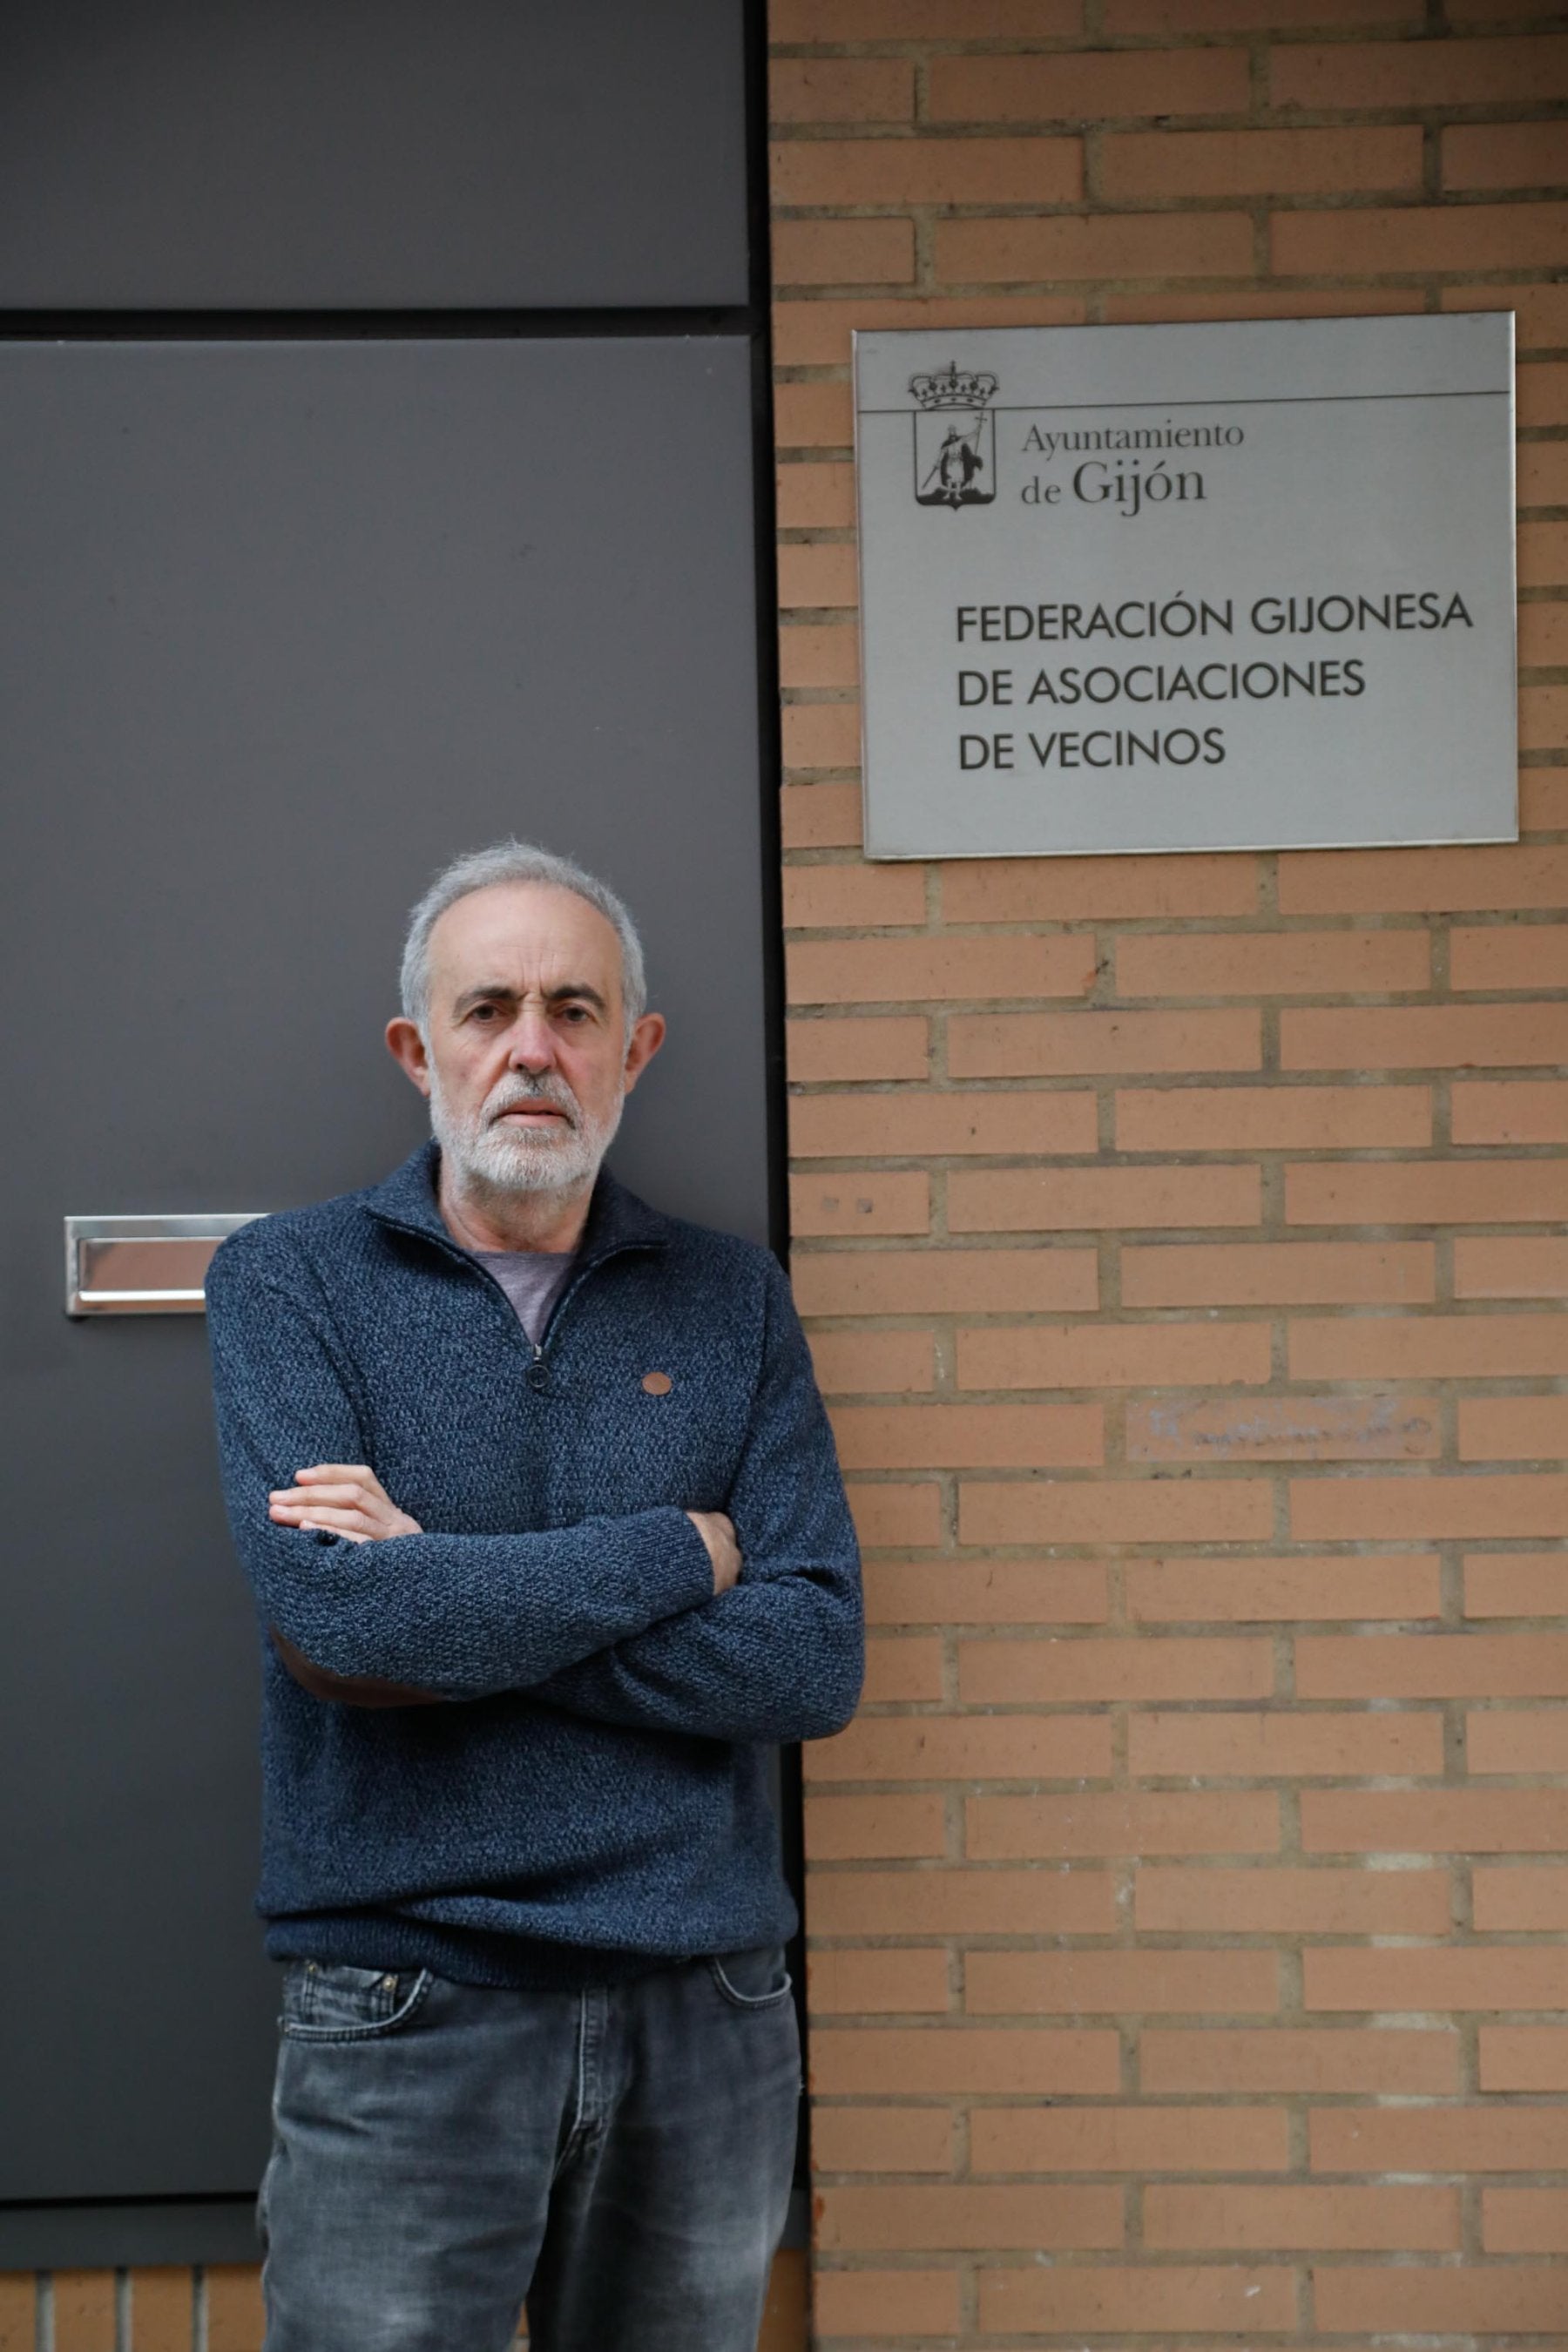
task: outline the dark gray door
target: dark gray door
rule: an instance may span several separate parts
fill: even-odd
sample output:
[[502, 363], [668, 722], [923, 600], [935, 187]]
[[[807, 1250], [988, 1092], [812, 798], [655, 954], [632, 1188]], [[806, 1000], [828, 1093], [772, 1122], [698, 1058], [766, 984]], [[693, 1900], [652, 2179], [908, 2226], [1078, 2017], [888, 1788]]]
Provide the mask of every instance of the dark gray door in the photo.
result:
[[423, 1109], [381, 1050], [404, 909], [447, 855], [516, 829], [602, 868], [639, 910], [672, 1043], [631, 1108], [616, 1165], [663, 1205], [763, 1237], [768, 1218], [749, 354], [742, 340], [628, 339], [12, 344], [0, 347], [0, 772], [8, 833], [1, 879], [11, 1141], [1, 1166], [0, 1411], [8, 1456], [0, 1649], [0, 1783], [6, 1895], [0, 1968], [0, 2200], [216, 2197], [252, 2189], [265, 2152], [274, 1993], [248, 1905], [255, 1859], [256, 1637], [216, 1500], [200, 1318], [68, 1322], [61, 1309], [64, 1214], [275, 1208], [374, 1180], [416, 1141]]

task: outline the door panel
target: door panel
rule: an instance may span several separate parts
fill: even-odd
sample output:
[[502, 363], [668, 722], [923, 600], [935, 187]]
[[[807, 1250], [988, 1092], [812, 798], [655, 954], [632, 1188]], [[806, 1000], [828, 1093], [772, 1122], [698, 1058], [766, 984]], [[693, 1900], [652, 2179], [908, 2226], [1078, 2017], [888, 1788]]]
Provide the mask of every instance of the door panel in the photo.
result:
[[663, 1206], [763, 1238], [769, 1224], [748, 352], [738, 340], [580, 340], [19, 345], [0, 348], [0, 783], [9, 814], [3, 920], [15, 1148], [5, 1157], [0, 1380], [11, 1459], [0, 1670], [0, 1805], [12, 1901], [0, 1949], [0, 2200], [234, 2194], [253, 2188], [265, 2151], [275, 1991], [248, 1906], [257, 1844], [255, 1629], [217, 1505], [201, 1319], [178, 1317], [68, 1323], [61, 1310], [63, 1214], [278, 1208], [376, 1179], [423, 1133], [423, 1108], [382, 1049], [405, 908], [447, 856], [513, 830], [578, 856], [624, 889], [639, 916], [671, 1042], [630, 1105], [616, 1166]]

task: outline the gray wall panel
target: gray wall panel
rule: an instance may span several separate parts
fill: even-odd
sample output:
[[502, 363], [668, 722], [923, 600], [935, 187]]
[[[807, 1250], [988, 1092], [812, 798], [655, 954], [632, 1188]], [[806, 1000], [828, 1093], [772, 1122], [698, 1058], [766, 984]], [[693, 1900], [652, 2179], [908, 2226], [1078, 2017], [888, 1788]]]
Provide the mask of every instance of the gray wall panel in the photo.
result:
[[742, 24], [734, 0], [9, 0], [0, 14], [0, 309], [364, 309], [740, 304], [747, 298]]

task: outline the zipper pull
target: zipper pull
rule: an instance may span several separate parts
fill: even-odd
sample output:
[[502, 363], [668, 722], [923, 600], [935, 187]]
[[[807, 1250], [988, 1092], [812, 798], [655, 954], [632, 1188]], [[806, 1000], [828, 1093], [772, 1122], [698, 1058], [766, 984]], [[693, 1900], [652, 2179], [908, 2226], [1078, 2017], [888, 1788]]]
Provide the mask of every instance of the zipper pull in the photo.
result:
[[528, 1386], [536, 1392], [543, 1392], [549, 1386], [549, 1373], [542, 1344], [536, 1340], [533, 1344], [533, 1356], [526, 1376]]

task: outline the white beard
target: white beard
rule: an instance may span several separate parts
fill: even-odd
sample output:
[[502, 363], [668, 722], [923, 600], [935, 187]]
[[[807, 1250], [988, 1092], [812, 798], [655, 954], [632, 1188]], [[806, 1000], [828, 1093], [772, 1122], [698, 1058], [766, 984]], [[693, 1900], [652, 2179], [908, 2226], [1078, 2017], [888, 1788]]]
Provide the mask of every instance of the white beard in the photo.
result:
[[[500, 1080], [475, 1114], [460, 1115], [447, 1099], [433, 1065], [429, 1102], [432, 1130], [448, 1170], [466, 1192], [510, 1198], [542, 1194], [566, 1194], [591, 1185], [619, 1126], [625, 1097], [618, 1095], [605, 1120], [591, 1121], [563, 1079], [550, 1075], [532, 1081], [515, 1072]], [[501, 1113], [524, 1104], [546, 1102], [563, 1113], [569, 1125], [551, 1130], [516, 1130], [498, 1124]]]

